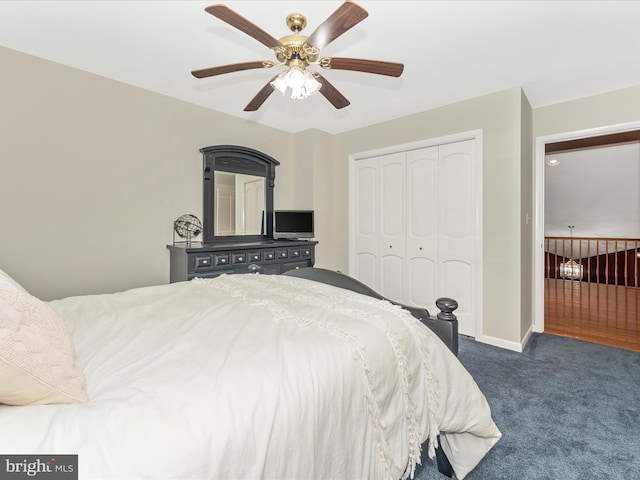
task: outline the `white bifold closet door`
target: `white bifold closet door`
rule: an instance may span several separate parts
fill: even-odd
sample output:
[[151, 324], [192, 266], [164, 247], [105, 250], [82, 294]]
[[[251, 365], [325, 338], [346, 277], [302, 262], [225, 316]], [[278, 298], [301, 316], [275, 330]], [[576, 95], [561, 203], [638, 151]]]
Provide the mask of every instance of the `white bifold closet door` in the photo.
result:
[[474, 139], [378, 156], [355, 161], [352, 186], [355, 190], [353, 210], [355, 224], [351, 230], [355, 237], [352, 246], [351, 274], [390, 299], [409, 305], [427, 308], [433, 315], [438, 311], [434, 301], [443, 295], [458, 300], [459, 309], [455, 312], [459, 320], [460, 333], [474, 336], [476, 245], [475, 183], [473, 178], [475, 148]]

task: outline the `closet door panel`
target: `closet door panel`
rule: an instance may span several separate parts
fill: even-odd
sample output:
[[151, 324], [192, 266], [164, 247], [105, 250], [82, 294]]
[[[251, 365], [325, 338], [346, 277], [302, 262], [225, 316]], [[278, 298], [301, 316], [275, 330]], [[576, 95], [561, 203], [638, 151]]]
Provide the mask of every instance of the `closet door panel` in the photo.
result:
[[381, 294], [395, 301], [404, 302], [404, 294], [405, 274], [404, 261], [406, 249], [405, 244], [405, 197], [404, 193], [405, 181], [405, 153], [401, 152], [380, 157], [380, 180], [379, 184], [380, 198], [379, 217], [380, 221], [379, 238], [379, 249], [380, 267], [378, 282], [381, 287]]
[[[441, 272], [440, 279], [442, 292], [447, 292], [447, 296], [452, 297], [458, 302], [459, 306], [455, 313], [459, 321], [459, 327], [464, 325], [465, 330], [468, 330], [468, 325], [471, 320], [473, 301], [472, 265], [464, 262], [453, 260], [449, 260], [441, 263]], [[473, 331], [463, 331], [459, 328], [460, 332], [465, 335], [474, 335]]]
[[407, 200], [407, 237], [410, 242], [416, 244], [423, 241], [435, 243], [437, 237], [438, 215], [437, 203], [438, 197], [437, 169], [438, 161], [438, 151], [437, 147], [408, 152], [407, 157], [407, 178], [406, 182]]
[[438, 206], [437, 202], [438, 194], [437, 170], [438, 166], [438, 147], [431, 147], [407, 152], [406, 165], [407, 218], [406, 239], [406, 255], [407, 261], [406, 284], [406, 303], [415, 306], [426, 308], [434, 311], [437, 285], [438, 241]]
[[406, 303], [405, 296], [405, 283], [404, 279], [405, 261], [402, 256], [389, 253], [382, 257], [381, 266], [381, 291], [379, 291], [382, 295], [394, 301], [401, 303]]
[[407, 271], [406, 299], [404, 304], [425, 308], [434, 313], [437, 287], [436, 262], [423, 257], [413, 257], [407, 259], [406, 267]]
[[[473, 141], [467, 141], [440, 146], [439, 183], [438, 203], [441, 207], [438, 220], [439, 234], [444, 247], [454, 253], [454, 257], [461, 254], [466, 258], [470, 251], [469, 261], [473, 258], [474, 231], [475, 219], [473, 177], [473, 162], [474, 148]], [[443, 253], [442, 247], [439, 253]]]
[[379, 247], [378, 229], [379, 223], [378, 219], [379, 199], [378, 189], [379, 177], [378, 165], [380, 160], [376, 157], [357, 162], [356, 166], [354, 187], [355, 187], [355, 225], [355, 277], [375, 290], [379, 290], [377, 267], [377, 263]]
[[456, 312], [459, 322], [459, 333], [475, 336], [475, 324], [471, 314], [474, 310], [475, 244], [476, 219], [475, 214], [474, 162], [475, 146], [473, 139], [439, 146], [439, 199], [440, 213], [438, 221], [439, 235], [439, 281], [440, 287], [439, 296], [450, 296], [456, 299], [460, 306]]
[[377, 256], [367, 252], [362, 252], [357, 255], [356, 260], [356, 266], [358, 274], [357, 278], [371, 288], [378, 291], [378, 288], [376, 284], [377, 270], [377, 265], [378, 261]]
[[404, 218], [405, 214], [404, 196], [405, 178], [405, 168], [404, 153], [383, 156], [380, 160], [380, 174], [381, 204], [380, 208], [381, 218], [381, 235], [392, 240], [399, 240], [404, 237], [405, 227], [405, 222]]

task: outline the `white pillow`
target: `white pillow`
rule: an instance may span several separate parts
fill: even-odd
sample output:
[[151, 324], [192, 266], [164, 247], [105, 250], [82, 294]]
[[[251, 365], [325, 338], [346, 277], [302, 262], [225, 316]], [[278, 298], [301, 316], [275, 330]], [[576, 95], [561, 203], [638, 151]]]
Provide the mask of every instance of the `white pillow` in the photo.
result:
[[75, 351], [71, 336], [62, 319], [51, 307], [28, 293], [6, 274], [0, 275], [0, 403], [11, 405], [28, 405], [83, 402], [88, 401], [84, 375], [75, 363]]

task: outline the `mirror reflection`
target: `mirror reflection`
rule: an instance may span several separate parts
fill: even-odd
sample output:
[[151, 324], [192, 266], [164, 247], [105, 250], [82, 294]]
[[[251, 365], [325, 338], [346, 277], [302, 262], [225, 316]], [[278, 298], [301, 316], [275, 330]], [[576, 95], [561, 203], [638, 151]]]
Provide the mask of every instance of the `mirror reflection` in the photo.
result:
[[215, 171], [214, 175], [215, 195], [215, 232], [217, 236], [254, 235], [260, 235], [262, 231], [262, 212], [266, 210], [265, 187], [265, 177], [220, 171]]

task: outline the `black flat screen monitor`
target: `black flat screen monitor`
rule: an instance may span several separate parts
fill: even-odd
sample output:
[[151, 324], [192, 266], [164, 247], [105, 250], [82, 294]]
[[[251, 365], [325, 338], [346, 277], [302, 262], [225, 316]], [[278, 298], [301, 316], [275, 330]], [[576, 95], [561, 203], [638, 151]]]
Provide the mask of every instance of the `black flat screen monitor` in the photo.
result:
[[274, 239], [305, 239], [314, 237], [314, 212], [311, 210], [274, 210], [273, 235]]

